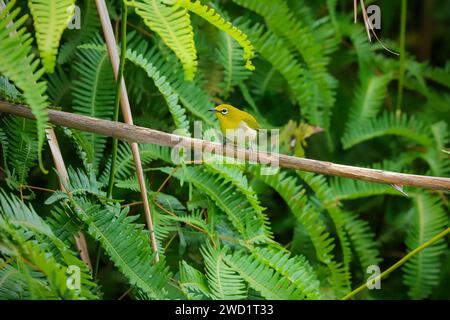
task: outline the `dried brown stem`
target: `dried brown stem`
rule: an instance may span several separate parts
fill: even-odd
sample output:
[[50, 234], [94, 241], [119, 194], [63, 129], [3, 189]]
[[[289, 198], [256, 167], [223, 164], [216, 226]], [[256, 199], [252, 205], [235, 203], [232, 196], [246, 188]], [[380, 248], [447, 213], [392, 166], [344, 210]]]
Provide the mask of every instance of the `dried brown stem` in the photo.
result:
[[[288, 168], [322, 174], [380, 183], [410, 186], [439, 190], [450, 191], [450, 178], [407, 174], [338, 164], [329, 162], [278, 154], [239, 149], [236, 155], [238, 159], [255, 159], [257, 155], [258, 162], [274, 163], [277, 159], [280, 167]], [[79, 115], [55, 110], [48, 110], [50, 122], [57, 125], [117, 138], [124, 141], [145, 144], [154, 144], [162, 146], [196, 148], [205, 152], [214, 152], [218, 154], [230, 153], [234, 151], [232, 146], [228, 146], [224, 149], [222, 144], [218, 143], [171, 134], [152, 129]], [[0, 111], [32, 119], [35, 119], [29, 108], [0, 100]]]
[[[46, 129], [47, 139], [53, 158], [55, 166], [60, 178], [60, 187], [62, 191], [66, 191], [64, 184], [68, 182], [69, 178], [68, 174], [59, 146], [55, 133], [53, 128]], [[78, 250], [80, 254], [81, 259], [86, 263], [90, 270], [92, 270], [92, 264], [89, 255], [86, 239], [83, 233], [79, 232], [75, 237], [75, 243]]]
[[[145, 181], [139, 150], [138, 144], [134, 142], [130, 142], [130, 144], [134, 160], [136, 172], [138, 178], [147, 226], [149, 230], [151, 243], [153, 251], [156, 253], [155, 258], [155, 262], [159, 261], [158, 249], [151, 214], [151, 210], [148, 199]], [[115, 77], [117, 82], [119, 68], [119, 57], [112, 26], [108, 11], [104, 0], [96, 0], [96, 4], [107, 48], [112, 65]], [[133, 125], [133, 120], [129, 100], [124, 79], [121, 79], [120, 103], [121, 107], [122, 115], [126, 124]]]

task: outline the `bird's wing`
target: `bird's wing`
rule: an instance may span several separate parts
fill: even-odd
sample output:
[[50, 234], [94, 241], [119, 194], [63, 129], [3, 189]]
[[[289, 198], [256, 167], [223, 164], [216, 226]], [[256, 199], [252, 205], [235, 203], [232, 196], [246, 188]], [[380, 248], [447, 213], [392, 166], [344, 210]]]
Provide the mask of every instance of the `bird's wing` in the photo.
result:
[[245, 121], [250, 128], [255, 129], [259, 129], [260, 127], [260, 126], [256, 120], [252, 115], [246, 113], [246, 114], [243, 115], [243, 121]]

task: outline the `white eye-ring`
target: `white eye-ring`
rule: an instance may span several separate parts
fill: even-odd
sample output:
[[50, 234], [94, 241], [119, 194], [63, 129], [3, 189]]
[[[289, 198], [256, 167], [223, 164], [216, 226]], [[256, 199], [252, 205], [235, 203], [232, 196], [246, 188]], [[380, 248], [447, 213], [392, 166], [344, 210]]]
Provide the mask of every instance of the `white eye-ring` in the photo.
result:
[[228, 114], [228, 109], [227, 108], [223, 108], [221, 111], [222, 114], [224, 115]]

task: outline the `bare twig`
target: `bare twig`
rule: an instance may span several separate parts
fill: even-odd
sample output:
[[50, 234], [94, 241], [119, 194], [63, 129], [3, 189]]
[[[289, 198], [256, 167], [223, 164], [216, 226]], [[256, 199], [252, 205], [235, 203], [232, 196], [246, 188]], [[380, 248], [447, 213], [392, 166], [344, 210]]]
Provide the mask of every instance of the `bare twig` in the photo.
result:
[[[438, 190], [450, 191], [450, 178], [416, 175], [344, 165], [323, 161], [296, 157], [280, 154], [261, 152], [239, 149], [236, 155], [238, 159], [258, 159], [258, 162], [271, 163], [278, 160], [279, 166], [282, 167], [317, 173], [373, 182], [406, 186], [412, 186]], [[234, 154], [233, 146], [227, 146], [224, 150], [222, 144], [218, 143], [171, 134], [152, 129], [121, 123], [55, 110], [48, 110], [49, 118], [51, 123], [84, 131], [96, 133], [102, 135], [116, 137], [123, 141], [146, 144], [153, 144], [172, 147], [181, 146], [188, 148], [198, 148], [207, 152], [214, 152], [218, 154]], [[29, 108], [0, 100], [0, 111], [32, 119], [35, 119]]]
[[[363, 20], [364, 22], [369, 41], [370, 42], [372, 41], [371, 36], [371, 32], [381, 46], [384, 49], [392, 54], [399, 56], [399, 53], [393, 51], [386, 47], [377, 35], [373, 27], [367, 14], [366, 8], [363, 0], [360, 0], [361, 5], [362, 9]], [[354, 21], [356, 24], [357, 10], [357, 0], [355, 0], [354, 3]]]
[[[53, 158], [56, 169], [60, 177], [60, 187], [62, 191], [66, 191], [64, 184], [68, 182], [69, 178], [68, 174], [59, 146], [55, 133], [52, 127], [46, 130], [48, 144], [49, 144]], [[81, 259], [86, 263], [90, 270], [92, 270], [92, 264], [89, 255], [86, 239], [83, 233], [79, 232], [75, 237], [75, 243], [78, 250], [80, 254]]]
[[[138, 178], [145, 215], [148, 229], [149, 229], [152, 248], [155, 253], [155, 261], [159, 261], [158, 249], [151, 214], [151, 210], [147, 196], [147, 193], [138, 144], [134, 142], [130, 143], [135, 165], [136, 173]], [[115, 77], [117, 82], [119, 70], [119, 57], [109, 14], [104, 0], [96, 0], [96, 4], [107, 48], [112, 65]], [[122, 114], [126, 124], [133, 125], [132, 115], [124, 79], [121, 80], [120, 102]]]

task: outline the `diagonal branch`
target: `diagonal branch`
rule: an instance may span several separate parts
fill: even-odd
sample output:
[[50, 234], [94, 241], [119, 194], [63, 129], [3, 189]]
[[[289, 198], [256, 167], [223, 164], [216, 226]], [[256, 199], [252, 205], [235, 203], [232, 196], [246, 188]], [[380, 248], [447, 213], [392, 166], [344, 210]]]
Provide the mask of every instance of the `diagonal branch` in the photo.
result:
[[[56, 135], [53, 128], [47, 128], [46, 131], [47, 139], [52, 155], [56, 169], [60, 177], [60, 186], [61, 190], [65, 192], [65, 188], [64, 186], [69, 180], [69, 176], [61, 152]], [[92, 264], [90, 258], [86, 239], [83, 233], [79, 232], [75, 237], [75, 243], [78, 250], [80, 254], [81, 259], [86, 263], [90, 270], [92, 270]]]
[[[279, 166], [282, 167], [317, 173], [373, 182], [399, 185], [420, 187], [430, 189], [450, 191], [450, 178], [408, 174], [337, 164], [329, 162], [290, 156], [281, 154], [261, 152], [239, 149], [236, 155], [238, 159], [258, 159], [258, 162], [267, 163], [273, 163], [278, 161]], [[121, 123], [54, 110], [48, 110], [50, 122], [58, 125], [117, 138], [131, 143], [152, 144], [173, 147], [178, 146], [210, 152], [218, 154], [234, 154], [233, 146], [227, 146], [224, 151], [222, 144], [213, 142], [170, 134], [152, 129]], [[24, 117], [35, 119], [29, 108], [0, 100], [0, 112], [5, 112]]]

